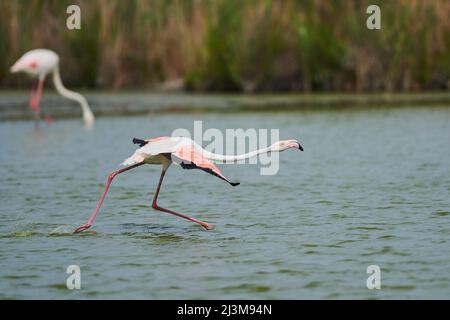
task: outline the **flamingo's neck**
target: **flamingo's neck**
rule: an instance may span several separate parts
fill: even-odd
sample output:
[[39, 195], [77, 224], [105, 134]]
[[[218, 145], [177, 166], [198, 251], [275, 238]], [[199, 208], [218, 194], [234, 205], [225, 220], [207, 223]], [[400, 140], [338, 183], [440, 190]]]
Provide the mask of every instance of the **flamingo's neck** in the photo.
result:
[[80, 94], [76, 92], [67, 89], [63, 84], [60, 75], [59, 69], [60, 68], [56, 67], [53, 72], [53, 80], [56, 90], [57, 88], [58, 93], [67, 98], [78, 102], [81, 106], [83, 114], [83, 119], [87, 127], [91, 127], [95, 120], [95, 118], [85, 98]]
[[203, 154], [209, 159], [213, 161], [226, 163], [229, 162], [233, 162], [245, 160], [256, 156], [260, 154], [268, 153], [274, 151], [271, 146], [269, 147], [263, 148], [243, 154], [237, 155], [224, 155], [212, 153], [205, 150], [203, 150]]

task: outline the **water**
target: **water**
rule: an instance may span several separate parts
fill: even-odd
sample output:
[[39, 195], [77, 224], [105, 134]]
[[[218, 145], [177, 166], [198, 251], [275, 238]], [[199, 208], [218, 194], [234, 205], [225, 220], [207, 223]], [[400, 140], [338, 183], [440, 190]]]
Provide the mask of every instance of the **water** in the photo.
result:
[[[450, 196], [450, 108], [402, 108], [398, 109], [357, 109], [293, 113], [183, 114], [114, 118], [99, 118], [93, 131], [84, 131], [80, 120], [60, 120], [38, 132], [34, 131], [32, 122], [0, 122], [0, 262], [0, 298], [60, 298], [219, 299], [244, 298], [273, 299], [322, 298], [339, 299], [450, 298], [449, 276]], [[289, 150], [280, 154], [280, 172], [274, 176], [261, 176], [256, 165], [221, 165], [223, 172], [232, 179], [240, 179], [241, 185], [234, 188], [204, 172], [171, 166], [160, 196], [160, 205], [189, 214], [214, 224], [215, 230], [208, 232], [189, 222], [151, 209], [151, 200], [160, 171], [159, 166], [144, 166], [116, 178], [91, 232], [74, 235], [69, 232], [88, 219], [101, 193], [108, 173], [134, 151], [131, 138], [167, 135], [177, 128], [192, 129], [194, 120], [203, 120], [204, 128], [281, 128], [281, 138], [299, 138], [306, 151]], [[66, 285], [66, 267], [74, 264], [81, 267], [81, 290], [67, 290]], [[373, 263], [381, 268], [381, 290], [368, 290], [366, 268]]]

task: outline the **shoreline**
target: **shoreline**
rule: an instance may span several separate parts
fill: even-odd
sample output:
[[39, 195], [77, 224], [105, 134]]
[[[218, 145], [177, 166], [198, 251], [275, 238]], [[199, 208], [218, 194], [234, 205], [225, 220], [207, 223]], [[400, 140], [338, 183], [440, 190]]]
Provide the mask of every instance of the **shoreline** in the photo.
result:
[[[312, 93], [300, 94], [296, 93], [276, 94], [267, 93], [259, 94], [237, 94], [165, 92], [122, 91], [118, 92], [100, 91], [87, 91], [83, 93], [89, 102], [94, 113], [98, 116], [119, 116], [145, 114], [223, 112], [265, 112], [315, 110], [353, 108], [433, 106], [450, 107], [450, 91], [419, 93]], [[0, 121], [21, 120], [29, 120], [34, 119], [28, 107], [28, 101], [29, 91], [2, 91], [0, 95]], [[80, 117], [80, 110], [75, 102], [66, 99], [51, 91], [44, 92], [41, 107], [44, 115], [49, 115], [61, 118]]]

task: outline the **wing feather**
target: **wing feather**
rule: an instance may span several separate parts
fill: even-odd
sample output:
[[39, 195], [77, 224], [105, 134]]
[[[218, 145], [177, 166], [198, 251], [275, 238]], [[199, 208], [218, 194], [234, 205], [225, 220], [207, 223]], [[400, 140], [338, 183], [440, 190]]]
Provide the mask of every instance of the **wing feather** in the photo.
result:
[[209, 173], [229, 183], [230, 185], [235, 186], [240, 184], [237, 182], [232, 182], [226, 178], [217, 166], [216, 166], [205, 157], [191, 144], [178, 146], [173, 153], [172, 151], [172, 161], [178, 164], [185, 169], [199, 169]]

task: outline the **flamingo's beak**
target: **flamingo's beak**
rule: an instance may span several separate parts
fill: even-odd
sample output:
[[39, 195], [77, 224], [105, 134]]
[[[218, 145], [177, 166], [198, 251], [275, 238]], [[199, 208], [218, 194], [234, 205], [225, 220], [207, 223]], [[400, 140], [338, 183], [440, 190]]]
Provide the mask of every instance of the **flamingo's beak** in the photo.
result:
[[298, 149], [302, 151], [304, 151], [304, 150], [300, 143], [298, 143]]
[[18, 70], [17, 65], [15, 64], [10, 68], [10, 72], [12, 73], [16, 73]]

